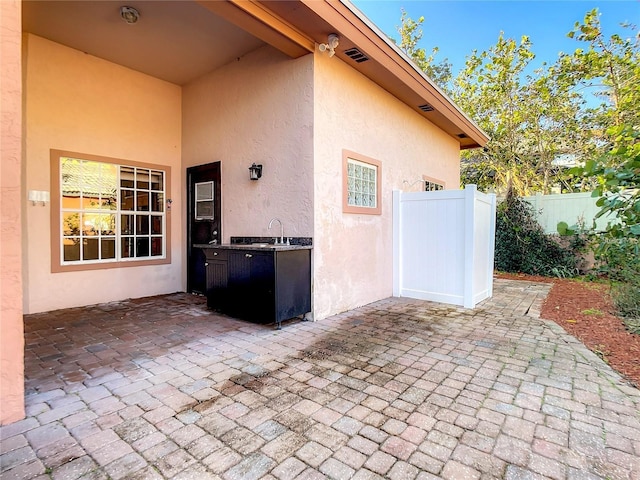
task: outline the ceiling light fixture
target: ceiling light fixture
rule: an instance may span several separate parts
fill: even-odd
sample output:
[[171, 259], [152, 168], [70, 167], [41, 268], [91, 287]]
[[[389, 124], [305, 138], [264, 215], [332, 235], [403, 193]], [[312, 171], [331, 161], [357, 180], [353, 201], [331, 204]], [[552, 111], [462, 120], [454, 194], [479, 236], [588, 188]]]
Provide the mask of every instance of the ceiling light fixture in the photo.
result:
[[328, 42], [320, 44], [318, 48], [322, 52], [329, 51], [328, 56], [332, 58], [335, 54], [335, 48], [337, 48], [339, 44], [339, 39], [338, 35], [334, 34], [330, 34], [328, 37]]
[[137, 9], [133, 7], [127, 6], [122, 6], [120, 9], [120, 15], [124, 21], [128, 24], [132, 25], [138, 22], [140, 15]]

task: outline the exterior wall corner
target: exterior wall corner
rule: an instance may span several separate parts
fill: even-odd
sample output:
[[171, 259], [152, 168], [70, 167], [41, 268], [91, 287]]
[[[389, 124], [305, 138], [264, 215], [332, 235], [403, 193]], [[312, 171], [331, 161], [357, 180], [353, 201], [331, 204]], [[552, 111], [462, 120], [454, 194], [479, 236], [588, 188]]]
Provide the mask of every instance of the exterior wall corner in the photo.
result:
[[3, 0], [0, 4], [0, 19], [2, 68], [0, 72], [0, 99], [1, 111], [0, 152], [2, 161], [0, 165], [0, 246], [0, 374], [0, 424], [11, 423], [24, 417], [24, 335], [22, 301], [22, 246], [21, 242], [23, 193], [22, 182], [22, 73], [21, 46], [21, 2], [17, 0]]

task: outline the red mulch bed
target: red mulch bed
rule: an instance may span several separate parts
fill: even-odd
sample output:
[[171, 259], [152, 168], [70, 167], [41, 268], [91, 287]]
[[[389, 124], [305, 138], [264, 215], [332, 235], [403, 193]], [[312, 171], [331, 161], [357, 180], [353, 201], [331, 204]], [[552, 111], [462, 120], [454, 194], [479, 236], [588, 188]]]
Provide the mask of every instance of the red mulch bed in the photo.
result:
[[601, 357], [613, 368], [637, 387], [640, 387], [640, 335], [630, 333], [620, 318], [615, 315], [615, 309], [609, 295], [609, 287], [606, 283], [589, 282], [572, 279], [561, 279], [518, 274], [498, 273], [495, 277], [540, 282], [553, 283], [551, 290], [542, 307], [541, 318], [555, 321], [569, 333], [579, 339], [592, 351]]

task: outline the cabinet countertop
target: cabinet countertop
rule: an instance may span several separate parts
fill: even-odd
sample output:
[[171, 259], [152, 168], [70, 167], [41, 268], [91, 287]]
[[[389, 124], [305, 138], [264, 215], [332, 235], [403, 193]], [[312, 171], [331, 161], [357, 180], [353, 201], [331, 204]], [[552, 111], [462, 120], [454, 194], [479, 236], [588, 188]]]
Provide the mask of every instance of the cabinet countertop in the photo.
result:
[[257, 245], [247, 244], [194, 244], [192, 247], [206, 249], [216, 249], [239, 250], [277, 251], [302, 250], [309, 250], [313, 248], [311, 245], [280, 245], [270, 244], [263, 246], [264, 244]]

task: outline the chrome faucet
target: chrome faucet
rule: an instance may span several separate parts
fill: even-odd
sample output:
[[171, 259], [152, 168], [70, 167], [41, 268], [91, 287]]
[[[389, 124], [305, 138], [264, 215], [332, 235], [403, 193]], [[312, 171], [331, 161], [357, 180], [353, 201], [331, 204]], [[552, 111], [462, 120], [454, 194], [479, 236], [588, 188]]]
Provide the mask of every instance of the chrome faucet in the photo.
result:
[[284, 238], [284, 234], [283, 225], [280, 219], [276, 218], [272, 218], [270, 222], [268, 228], [269, 229], [271, 229], [274, 222], [276, 221], [280, 224], [281, 230], [281, 235], [279, 240], [277, 239], [279, 238], [275, 237], [275, 244], [278, 245], [284, 245], [285, 243]]

